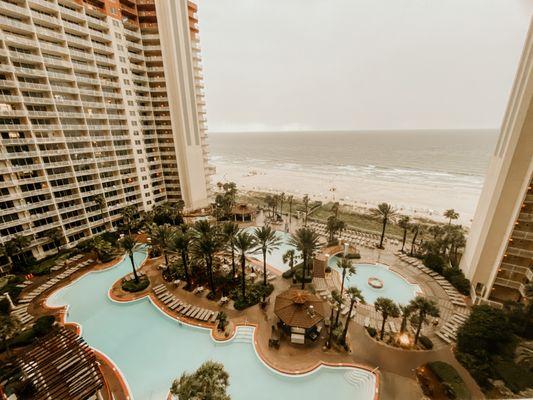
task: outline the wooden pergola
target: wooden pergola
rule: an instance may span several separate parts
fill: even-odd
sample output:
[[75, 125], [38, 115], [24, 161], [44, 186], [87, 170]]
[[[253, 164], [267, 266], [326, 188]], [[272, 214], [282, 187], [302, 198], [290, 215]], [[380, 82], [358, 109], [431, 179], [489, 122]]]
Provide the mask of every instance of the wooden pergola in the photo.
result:
[[104, 381], [94, 353], [87, 343], [80, 336], [63, 327], [46, 336], [21, 355], [17, 356], [16, 363], [20, 369], [22, 380], [30, 383], [33, 389], [31, 396], [27, 400], [84, 400], [96, 394], [103, 387]]

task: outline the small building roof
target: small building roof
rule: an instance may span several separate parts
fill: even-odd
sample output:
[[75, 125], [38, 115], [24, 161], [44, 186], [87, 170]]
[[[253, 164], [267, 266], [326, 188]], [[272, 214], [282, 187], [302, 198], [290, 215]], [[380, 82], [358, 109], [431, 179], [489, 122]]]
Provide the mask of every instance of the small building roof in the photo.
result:
[[246, 215], [255, 214], [257, 211], [256, 207], [252, 205], [243, 203], [239, 203], [239, 204], [234, 205], [231, 212], [235, 215]]
[[103, 387], [103, 378], [93, 351], [81, 337], [66, 328], [60, 328], [59, 330], [52, 332], [39, 341], [28, 350], [17, 357], [16, 361], [22, 373], [23, 380], [29, 381], [34, 390], [32, 394], [28, 399], [35, 400], [62, 400], [85, 399], [93, 395]]
[[324, 314], [323, 301], [318, 297], [308, 291], [292, 288], [276, 296], [274, 311], [277, 316], [287, 325], [293, 327], [297, 327], [307, 329], [316, 325], [324, 319]]

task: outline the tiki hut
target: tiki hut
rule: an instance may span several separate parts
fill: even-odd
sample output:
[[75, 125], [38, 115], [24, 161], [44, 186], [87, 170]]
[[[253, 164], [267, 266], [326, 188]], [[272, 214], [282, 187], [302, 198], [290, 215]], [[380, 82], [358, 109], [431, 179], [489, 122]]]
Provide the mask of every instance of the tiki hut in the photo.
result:
[[315, 340], [320, 332], [319, 324], [324, 320], [323, 300], [308, 291], [292, 288], [276, 296], [274, 311], [280, 320], [283, 329], [291, 333], [291, 341], [295, 343], [304, 343], [306, 336]]

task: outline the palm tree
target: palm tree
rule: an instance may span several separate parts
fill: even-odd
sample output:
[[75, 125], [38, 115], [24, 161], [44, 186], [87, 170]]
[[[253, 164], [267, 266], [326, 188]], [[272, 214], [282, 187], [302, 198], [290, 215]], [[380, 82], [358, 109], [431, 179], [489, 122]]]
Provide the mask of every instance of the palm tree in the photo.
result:
[[346, 340], [350, 319], [351, 321], [352, 312], [357, 301], [365, 301], [361, 292], [357, 287], [354, 286], [347, 289], [347, 293], [350, 300], [350, 305], [348, 315], [347, 313], [343, 334], [342, 332], [341, 343], [346, 344]]
[[21, 255], [23, 263], [26, 264], [27, 261], [25, 253], [27, 249], [31, 242], [31, 238], [29, 236], [17, 235], [11, 239], [8, 243], [10, 242], [10, 250], [14, 251], [15, 256], [16, 255]]
[[308, 225], [307, 224], [308, 215], [309, 209], [309, 203], [310, 199], [308, 195], [306, 193], [303, 198], [304, 210], [304, 226]]
[[283, 263], [289, 263], [289, 267], [292, 272], [294, 265], [294, 264], [296, 257], [296, 253], [294, 249], [289, 249], [283, 254], [282, 259]]
[[283, 219], [283, 203], [285, 199], [285, 194], [283, 191], [279, 196], [280, 210], [280, 214]]
[[8, 315], [0, 316], [0, 343], [4, 343], [6, 348], [6, 352], [9, 356], [10, 352], [10, 342], [13, 338], [17, 336], [21, 329], [21, 325], [19, 321], [14, 316]]
[[208, 275], [209, 283], [212, 295], [215, 296], [216, 289], [214, 281], [213, 264], [214, 255], [223, 248], [223, 240], [221, 235], [217, 228], [205, 220], [200, 220], [195, 223], [194, 228], [196, 235], [195, 239], [192, 244], [193, 253], [199, 258], [203, 258]]
[[59, 254], [61, 247], [61, 242], [63, 239], [63, 233], [61, 228], [53, 228], [47, 232], [48, 237], [51, 239], [57, 251], [57, 254]]
[[335, 288], [331, 293], [331, 299], [328, 300], [331, 308], [330, 319], [330, 325], [329, 330], [328, 339], [326, 343], [327, 348], [330, 349], [332, 344], [333, 332], [336, 327], [334, 320], [335, 309], [340, 310], [340, 306], [342, 299], [338, 291]]
[[307, 227], [303, 227], [298, 229], [295, 234], [291, 236], [290, 243], [293, 246], [302, 254], [303, 265], [302, 274], [302, 282], [301, 290], [305, 289], [306, 272], [307, 272], [309, 261], [313, 256], [318, 247], [320, 238], [318, 234], [313, 230]]
[[5, 256], [8, 260], [10, 271], [13, 267], [13, 263], [12, 258], [16, 251], [13, 247], [12, 243], [9, 241], [0, 246], [0, 256]]
[[126, 235], [120, 242], [120, 246], [127, 254], [129, 256], [133, 271], [135, 282], [138, 283], [139, 281], [139, 277], [138, 277], [135, 265], [134, 258], [134, 252], [138, 244], [133, 236], [129, 235]]
[[100, 212], [101, 219], [104, 225], [104, 230], [107, 231], [107, 223], [104, 216], [104, 211], [106, 206], [106, 202], [105, 198], [102, 194], [98, 194], [93, 197], [93, 202], [94, 200]]
[[401, 324], [400, 333], [404, 333], [406, 331], [407, 327], [407, 321], [409, 317], [410, 317], [414, 310], [412, 306], [410, 305], [400, 305], [399, 308], [401, 313], [402, 319]]
[[170, 392], [173, 396], [177, 396], [178, 400], [200, 399], [211, 400], [230, 400], [230, 396], [226, 393], [229, 382], [229, 374], [224, 370], [224, 366], [220, 363], [212, 361], [206, 361], [193, 374], [183, 373], [180, 378], [173, 381]]
[[231, 251], [232, 265], [232, 276], [235, 277], [236, 275], [235, 251], [235, 238], [239, 231], [239, 228], [237, 224], [233, 222], [228, 222], [223, 225], [222, 232], [224, 239]]
[[381, 312], [382, 316], [382, 324], [380, 336], [380, 339], [383, 340], [385, 330], [385, 326], [386, 320], [390, 317], [397, 318], [400, 314], [400, 309], [391, 299], [382, 297], [378, 297], [374, 303], [375, 309], [377, 312]]
[[447, 225], [451, 225], [452, 220], [456, 220], [459, 218], [459, 214], [453, 209], [447, 209], [443, 214], [444, 217], [449, 219], [449, 224]]
[[246, 261], [246, 255], [253, 252], [256, 247], [256, 243], [254, 237], [249, 233], [245, 231], [242, 231], [236, 235], [235, 240], [235, 247], [240, 254], [241, 262], [241, 279], [242, 287], [241, 285], [243, 299], [245, 299], [246, 291], [246, 283], [245, 279], [246, 271], [245, 273]]
[[274, 230], [269, 226], [265, 226], [267, 225], [261, 227], [254, 230], [254, 237], [257, 247], [257, 249], [261, 251], [263, 258], [263, 281], [265, 288], [267, 285], [267, 278], [266, 259], [267, 253], [270, 254], [273, 250], [278, 249], [281, 244], [281, 241]]
[[435, 301], [427, 299], [421, 296], [417, 296], [416, 298], [412, 300], [409, 304], [417, 314], [416, 316], [417, 328], [415, 335], [414, 343], [416, 344], [418, 340], [423, 323], [427, 323], [427, 316], [435, 317], [439, 317], [439, 310]]
[[[352, 265], [351, 261], [343, 257], [337, 261], [337, 267], [342, 270], [341, 286], [340, 295], [340, 301], [342, 304], [342, 298], [343, 294], [346, 275], [350, 276], [356, 274], [356, 268]], [[335, 320], [335, 324], [337, 327], [340, 314], [340, 303], [338, 308]]]
[[173, 251], [179, 252], [184, 270], [185, 278], [187, 285], [186, 287], [189, 288], [191, 284], [191, 280], [188, 267], [189, 263], [189, 249], [194, 236], [191, 233], [188, 229], [187, 225], [183, 225], [182, 228], [177, 230], [170, 244], [170, 249]]
[[289, 209], [289, 225], [291, 224], [292, 220], [292, 209], [293, 199], [293, 195], [289, 195], [288, 197]]
[[[137, 213], [137, 208], [134, 206], [127, 206], [121, 210], [122, 220], [124, 226], [129, 234], [131, 235], [131, 233], [135, 216]], [[150, 214], [153, 215], [153, 213]]]
[[339, 202], [334, 202], [331, 208], [331, 210], [335, 218], [338, 218], [339, 210], [340, 210], [340, 206]]
[[328, 231], [329, 237], [329, 243], [333, 243], [335, 239], [335, 234], [338, 232], [342, 231], [345, 227], [345, 223], [333, 215], [327, 218], [326, 230]]
[[377, 207], [371, 210], [371, 212], [373, 215], [382, 219], [382, 230], [379, 248], [383, 249], [383, 242], [384, 240], [386, 227], [389, 220], [393, 220], [396, 214], [396, 210], [390, 204], [386, 203], [380, 203]]
[[168, 224], [157, 226], [153, 226], [150, 232], [151, 244], [159, 250], [159, 251], [164, 257], [166, 265], [169, 264], [167, 251], [168, 251], [174, 239], [175, 233], [176, 235], [176, 230]]
[[414, 254], [416, 240], [420, 232], [421, 228], [421, 224], [417, 223], [412, 223], [411, 226], [411, 231], [413, 234], [412, 242], [411, 244], [410, 255], [413, 256]]
[[403, 254], [407, 236], [407, 232], [410, 226], [410, 220], [409, 216], [402, 216], [398, 222], [398, 224], [403, 230], [403, 236], [401, 252], [402, 252]]

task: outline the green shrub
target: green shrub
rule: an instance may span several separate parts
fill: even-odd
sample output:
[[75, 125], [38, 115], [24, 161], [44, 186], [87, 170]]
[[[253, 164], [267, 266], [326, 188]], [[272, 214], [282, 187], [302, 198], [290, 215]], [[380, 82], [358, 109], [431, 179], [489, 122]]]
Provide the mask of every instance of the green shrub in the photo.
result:
[[138, 282], [137, 282], [133, 279], [129, 281], [122, 283], [122, 288], [124, 291], [131, 292], [138, 292], [143, 290], [147, 288], [148, 287], [150, 282], [148, 278], [144, 277], [140, 278]]
[[419, 336], [419, 341], [422, 346], [426, 349], [429, 350], [433, 348], [433, 343], [429, 337], [422, 335]]
[[351, 259], [360, 259], [361, 257], [362, 256], [358, 253], [348, 253], [346, 256], [346, 258]]
[[38, 318], [32, 328], [36, 337], [40, 337], [44, 336], [51, 331], [55, 322], [55, 320], [54, 316], [43, 316], [39, 318]]
[[533, 373], [525, 368], [523, 368], [511, 361], [499, 360], [494, 365], [495, 371], [503, 380], [508, 388], [510, 389], [515, 393], [520, 392], [528, 388], [533, 386]]
[[423, 262], [425, 266], [440, 274], [442, 274], [445, 266], [445, 262], [443, 258], [439, 255], [437, 254], [429, 253], [424, 256]]
[[289, 279], [293, 277], [294, 273], [295, 272], [291, 269], [288, 270], [282, 273], [282, 277], [286, 279]]
[[109, 243], [114, 246], [116, 246], [119, 238], [119, 234], [116, 232], [112, 232], [106, 231], [100, 235], [100, 237]]
[[461, 269], [451, 267], [453, 268], [446, 268], [443, 272], [443, 276], [461, 293], [465, 295], [470, 295], [470, 289], [471, 285], [469, 280], [465, 276]]
[[439, 380], [447, 389], [448, 394], [454, 396], [453, 398], [457, 398], [463, 400], [471, 399], [471, 395], [463, 380], [453, 366], [444, 362], [436, 361], [427, 364], [428, 368], [436, 375]]
[[375, 337], [377, 334], [377, 330], [375, 328], [368, 326], [370, 327], [366, 327], [367, 332], [368, 332], [371, 337]]
[[[296, 267], [295, 268], [294, 278], [295, 278], [297, 282], [301, 282], [302, 281], [303, 269], [300, 263], [300, 268]], [[305, 282], [305, 283], [309, 283], [312, 282], [312, 270], [311, 273], [306, 273]]]

